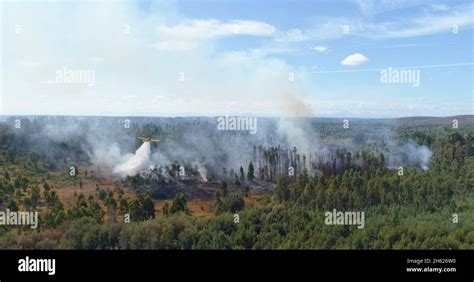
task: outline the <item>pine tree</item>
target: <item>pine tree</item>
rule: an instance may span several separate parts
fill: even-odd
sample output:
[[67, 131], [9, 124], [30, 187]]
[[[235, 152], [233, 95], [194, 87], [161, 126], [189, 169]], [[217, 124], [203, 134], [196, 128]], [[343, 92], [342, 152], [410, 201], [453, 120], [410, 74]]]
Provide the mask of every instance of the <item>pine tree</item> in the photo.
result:
[[220, 190], [221, 188], [222, 195], [226, 195], [227, 193], [227, 182], [223, 180], [222, 182], [221, 180]]
[[253, 181], [255, 178], [254, 171], [254, 167], [252, 162], [250, 162], [248, 166], [247, 178], [249, 181]]
[[215, 196], [215, 207], [214, 211], [217, 216], [225, 211], [224, 206], [224, 204], [221, 198], [221, 195], [219, 191], [216, 191]]
[[183, 193], [178, 193], [175, 197], [172, 203], [172, 205], [170, 209], [170, 213], [173, 214], [180, 213], [178, 212], [183, 212], [187, 214], [189, 214], [189, 210], [187, 206], [187, 202], [185, 197]]
[[155, 218], [155, 213], [154, 204], [149, 193], [148, 193], [143, 197], [142, 201], [142, 205], [144, 209], [144, 213], [145, 219], [150, 219]]
[[106, 208], [107, 206], [109, 216], [109, 220], [112, 222], [115, 222], [116, 217], [116, 213], [117, 203], [114, 198], [109, 196], [106, 200], [105, 203]]
[[276, 193], [276, 197], [278, 202], [282, 203], [288, 201], [290, 198], [290, 191], [288, 187], [288, 180], [286, 175], [284, 174], [280, 174], [277, 178], [277, 186], [275, 191]]
[[169, 217], [169, 205], [167, 201], [163, 206], [162, 209], [163, 216], [167, 217], [168, 215]]
[[235, 188], [239, 188], [241, 184], [241, 181], [240, 183], [238, 176], [237, 178], [237, 174], [234, 178], [234, 184]]

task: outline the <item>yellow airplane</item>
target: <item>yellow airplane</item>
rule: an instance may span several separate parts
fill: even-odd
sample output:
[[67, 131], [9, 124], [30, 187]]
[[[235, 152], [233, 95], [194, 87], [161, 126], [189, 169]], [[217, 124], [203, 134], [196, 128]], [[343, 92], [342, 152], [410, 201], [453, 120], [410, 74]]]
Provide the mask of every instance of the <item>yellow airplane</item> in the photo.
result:
[[157, 139], [154, 139], [150, 137], [137, 137], [144, 142], [158, 142], [161, 140]]

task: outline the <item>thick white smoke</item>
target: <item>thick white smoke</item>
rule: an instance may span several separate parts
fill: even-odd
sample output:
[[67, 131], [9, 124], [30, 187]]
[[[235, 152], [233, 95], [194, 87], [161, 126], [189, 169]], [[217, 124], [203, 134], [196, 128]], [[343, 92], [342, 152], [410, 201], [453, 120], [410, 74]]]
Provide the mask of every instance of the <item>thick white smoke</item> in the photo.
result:
[[409, 162], [412, 163], [418, 164], [424, 171], [428, 170], [429, 163], [432, 156], [432, 153], [429, 148], [423, 145], [419, 145], [414, 142], [415, 141], [409, 140], [408, 142], [404, 144], [403, 148], [405, 152], [408, 157]]
[[384, 135], [384, 148], [375, 148], [373, 149], [380, 153], [383, 153], [386, 159], [386, 164], [389, 169], [394, 169], [401, 165], [409, 165], [414, 166], [420, 168], [424, 170], [428, 170], [430, 161], [433, 154], [431, 150], [427, 146], [418, 144], [410, 138], [402, 143], [395, 142], [395, 138], [393, 136], [393, 132], [385, 131], [380, 135]]
[[122, 163], [115, 166], [112, 172], [121, 176], [134, 175], [139, 172], [143, 170], [148, 169], [152, 163], [150, 159], [150, 142], [144, 142], [136, 151], [134, 155], [130, 154], [126, 161]]
[[297, 91], [291, 92], [292, 91], [283, 92], [279, 98], [279, 102], [281, 111], [281, 116], [278, 122], [277, 134], [283, 138], [290, 147], [296, 146], [299, 152], [306, 154], [317, 151], [320, 151], [322, 148], [319, 135], [314, 129], [311, 124], [311, 119], [314, 115], [309, 104], [304, 101], [301, 96], [300, 89], [298, 93]]

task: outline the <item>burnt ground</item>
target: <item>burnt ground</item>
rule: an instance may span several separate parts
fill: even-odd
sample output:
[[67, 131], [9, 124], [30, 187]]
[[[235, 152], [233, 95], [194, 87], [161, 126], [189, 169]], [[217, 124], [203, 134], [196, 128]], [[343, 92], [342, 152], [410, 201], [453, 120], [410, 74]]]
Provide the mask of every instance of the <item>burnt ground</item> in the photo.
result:
[[[211, 181], [205, 182], [197, 177], [188, 179], [175, 181], [167, 183], [159, 184], [146, 189], [152, 194], [153, 199], [160, 200], [167, 200], [172, 199], [179, 193], [183, 193], [187, 199], [194, 199], [196, 198], [204, 200], [209, 200], [213, 199], [216, 192], [220, 190], [220, 181]], [[228, 184], [227, 192], [238, 192], [245, 193], [246, 186], [248, 186], [251, 194], [264, 194], [273, 191], [275, 184], [261, 181], [246, 181], [239, 187], [235, 187], [231, 184]]]

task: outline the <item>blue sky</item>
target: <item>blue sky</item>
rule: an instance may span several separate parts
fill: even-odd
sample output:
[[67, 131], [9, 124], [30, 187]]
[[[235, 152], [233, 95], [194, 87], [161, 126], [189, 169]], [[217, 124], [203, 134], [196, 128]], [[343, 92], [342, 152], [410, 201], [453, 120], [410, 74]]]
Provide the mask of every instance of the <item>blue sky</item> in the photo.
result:
[[[474, 4], [470, 1], [399, 1], [395, 0], [295, 1], [286, 0], [242, 1], [193, 0], [189, 1], [112, 1], [7, 2], [2, 4], [2, 114], [139, 115], [167, 116], [184, 115], [221, 115], [232, 114], [284, 116], [293, 115], [340, 117], [391, 117], [428, 115], [443, 116], [473, 113], [473, 46]], [[47, 83], [57, 78], [57, 72], [65, 69], [94, 71], [94, 86], [88, 86], [80, 81], [73, 83]], [[400, 72], [400, 68], [419, 73], [419, 80], [391, 83], [381, 82], [381, 71], [390, 67]], [[22, 28], [20, 33], [14, 32], [18, 25]]]

